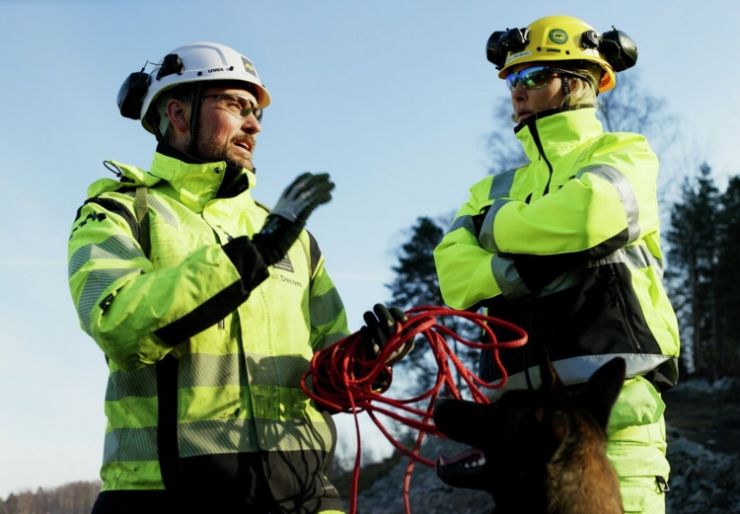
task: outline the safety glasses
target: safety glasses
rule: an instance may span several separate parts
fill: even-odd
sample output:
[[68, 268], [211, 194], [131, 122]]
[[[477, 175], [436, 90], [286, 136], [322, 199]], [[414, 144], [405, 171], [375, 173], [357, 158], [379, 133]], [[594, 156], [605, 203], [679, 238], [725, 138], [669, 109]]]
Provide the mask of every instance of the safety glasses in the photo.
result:
[[508, 74], [505, 79], [510, 90], [513, 91], [520, 82], [526, 89], [540, 89], [546, 87], [552, 78], [557, 74], [564, 73], [565, 70], [544, 66], [533, 66]]
[[238, 117], [245, 118], [252, 114], [255, 116], [258, 121], [261, 121], [263, 112], [262, 109], [256, 106], [248, 99], [240, 96], [224, 93], [217, 94], [207, 94], [202, 96], [202, 98], [214, 98], [217, 103], [219, 104], [229, 112]]

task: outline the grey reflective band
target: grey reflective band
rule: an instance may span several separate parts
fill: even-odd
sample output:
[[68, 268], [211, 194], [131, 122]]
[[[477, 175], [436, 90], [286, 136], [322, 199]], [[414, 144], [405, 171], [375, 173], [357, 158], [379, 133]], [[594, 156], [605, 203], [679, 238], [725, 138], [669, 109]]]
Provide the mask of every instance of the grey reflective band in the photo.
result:
[[503, 197], [507, 197], [512, 187], [517, 169], [512, 169], [492, 176], [492, 182], [488, 198], [492, 200]]
[[512, 169], [501, 173], [493, 175], [491, 186], [488, 196], [493, 202], [488, 210], [481, 226], [480, 233], [476, 235], [482, 247], [492, 252], [497, 252], [498, 250], [493, 233], [493, 221], [500, 208], [508, 202], [508, 197], [513, 184], [517, 169]]
[[124, 428], [114, 429], [107, 433], [105, 437], [103, 461], [104, 466], [113, 462], [124, 461], [154, 461], [158, 460], [157, 440], [157, 427], [147, 427], [145, 428]]
[[639, 207], [635, 193], [627, 178], [614, 168], [604, 165], [592, 165], [579, 170], [576, 176], [580, 178], [583, 174], [588, 173], [598, 176], [602, 178], [613, 185], [619, 193], [628, 224], [628, 242], [633, 242], [638, 239], [640, 235], [639, 218]]
[[235, 417], [210, 420], [202, 420], [179, 424], [178, 430], [179, 434], [179, 447], [180, 457], [191, 457], [203, 455], [208, 455], [258, 451], [260, 447], [251, 413], [235, 413]]
[[[590, 260], [587, 265], [587, 269], [612, 264], [626, 264], [634, 268], [639, 269], [652, 268], [662, 277], [663, 270], [661, 261], [657, 259], [647, 250], [641, 242], [627, 247], [621, 248], [603, 258], [595, 260]], [[537, 297], [544, 297], [570, 288], [583, 281], [583, 274], [585, 270], [574, 270], [562, 274], [557, 277], [537, 294]]]
[[91, 260], [98, 259], [116, 259], [129, 260], [144, 256], [140, 248], [129, 238], [115, 235], [100, 243], [83, 246], [77, 250], [70, 260], [68, 270], [68, 277], [74, 275], [83, 265]]
[[[563, 384], [568, 385], [585, 383], [595, 371], [615, 357], [622, 357], [626, 363], [626, 377], [629, 378], [646, 374], [672, 358], [666, 355], [650, 354], [620, 353], [614, 354], [591, 355], [574, 357], [554, 361], [553, 365]], [[524, 371], [509, 376], [505, 387], [501, 389], [493, 389], [486, 392], [490, 399], [496, 399], [508, 390], [528, 388], [527, 379]], [[540, 369], [538, 365], [528, 368], [529, 380], [533, 388], [538, 388], [541, 383]]]
[[116, 401], [128, 397], [146, 397], [153, 398], [157, 396], [155, 367], [152, 365], [140, 367], [130, 371], [124, 370], [119, 370], [113, 373], [109, 377], [105, 400], [107, 402]]
[[514, 299], [523, 297], [531, 294], [531, 292], [526, 286], [522, 280], [516, 268], [513, 260], [503, 257], [498, 254], [493, 254], [491, 262], [491, 266], [493, 275], [504, 297], [508, 299]]
[[83, 328], [86, 332], [91, 333], [89, 326], [93, 308], [97, 305], [103, 292], [112, 284], [122, 277], [131, 274], [139, 274], [142, 270], [138, 268], [126, 268], [120, 269], [92, 270], [88, 275], [78, 301], [77, 310], [81, 319]]
[[[240, 355], [235, 353], [219, 355], [200, 353], [190, 353], [182, 356], [179, 362], [178, 384], [179, 388], [205, 387], [240, 386]], [[243, 374], [244, 385], [246, 384], [246, 373]]]
[[157, 198], [153, 195], [147, 195], [147, 204], [154, 210], [158, 213], [159, 217], [169, 225], [173, 226], [174, 228], [179, 229], [180, 224], [179, 224], [178, 220], [162, 202]]
[[463, 228], [476, 238], [478, 236], [475, 232], [475, 226], [473, 221], [473, 217], [469, 215], [464, 215], [455, 219], [447, 231], [448, 234], [460, 228]]
[[[246, 358], [252, 396], [267, 397], [266, 393], [262, 392], [265, 387], [270, 387], [270, 400], [274, 400], [274, 396], [278, 394], [275, 390], [281, 388], [285, 392], [295, 389], [297, 394], [301, 376], [309, 369], [309, 362], [310, 354], [308, 357], [298, 354], [279, 356], [264, 356], [251, 353], [247, 353]], [[262, 389], [256, 391], [255, 386]]]
[[323, 294], [318, 296], [311, 296], [309, 299], [309, 309], [311, 324], [314, 327], [321, 326], [330, 323], [335, 320], [340, 313], [345, 309], [336, 288], [333, 288]]
[[[267, 451], [301, 451], [329, 453], [332, 449], [332, 443], [333, 439], [332, 430], [328, 424], [317, 419], [312, 419], [310, 424], [306, 423], [293, 423], [289, 425], [278, 421], [261, 418], [255, 413], [255, 422], [260, 440], [260, 448]], [[302, 417], [307, 415], [303, 412]]]
[[656, 269], [661, 276], [663, 270], [661, 261], [657, 259], [641, 244], [637, 244], [618, 249], [607, 256], [603, 258], [595, 260], [589, 262], [589, 267], [595, 267], [603, 265], [618, 263], [623, 263], [628, 264], [635, 268], [646, 268], [651, 267]]
[[510, 201], [503, 199], [499, 199], [494, 201], [488, 210], [481, 226], [480, 233], [478, 237], [481, 247], [492, 252], [498, 252], [498, 247], [496, 244], [494, 234], [493, 225], [495, 217], [500, 209]]

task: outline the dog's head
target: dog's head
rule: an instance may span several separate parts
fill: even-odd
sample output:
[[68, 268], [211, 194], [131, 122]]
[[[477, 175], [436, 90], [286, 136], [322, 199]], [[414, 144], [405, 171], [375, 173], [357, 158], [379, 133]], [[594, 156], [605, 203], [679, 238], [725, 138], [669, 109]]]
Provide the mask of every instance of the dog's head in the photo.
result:
[[548, 463], [567, 440], [589, 435], [605, 441], [608, 418], [625, 378], [625, 361], [616, 357], [597, 370], [583, 387], [575, 392], [570, 392], [564, 387], [551, 364], [542, 366], [542, 386], [536, 391], [515, 390], [507, 392], [497, 401], [488, 405], [459, 400], [440, 400], [435, 404], [434, 419], [437, 428], [451, 439], [479, 449], [453, 459], [440, 458], [437, 468], [437, 475], [448, 485], [484, 490], [492, 493], [498, 505], [503, 505], [508, 497], [523, 492], [534, 495], [546, 477]]

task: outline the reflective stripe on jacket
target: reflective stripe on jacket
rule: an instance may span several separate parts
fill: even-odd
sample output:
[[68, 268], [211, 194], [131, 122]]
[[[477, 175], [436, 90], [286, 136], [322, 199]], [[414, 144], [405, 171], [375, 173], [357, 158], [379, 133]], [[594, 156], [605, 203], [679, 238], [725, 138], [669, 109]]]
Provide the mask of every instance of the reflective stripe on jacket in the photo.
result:
[[544, 113], [517, 127], [517, 136], [531, 162], [520, 168], [486, 177], [471, 188], [470, 196], [434, 253], [442, 295], [446, 303], [459, 310], [485, 305], [491, 314], [521, 324], [530, 334], [530, 343], [521, 349], [501, 352], [509, 374], [521, 373], [521, 386], [530, 383], [541, 354], [538, 349], [545, 345], [556, 367], [568, 382], [580, 382], [615, 354], [626, 357], [630, 376], [651, 374], [651, 380], [669, 385], [677, 379], [676, 359], [680, 350], [676, 317], [663, 288], [656, 183], [659, 162], [644, 137], [634, 133], [605, 133], [592, 108]]
[[[194, 494], [250, 494], [250, 474], [261, 473], [267, 478], [273, 497], [286, 508], [312, 505], [311, 510], [340, 507], [336, 491], [326, 479], [327, 456], [332, 452], [335, 442], [332, 418], [314, 407], [297, 386], [313, 352], [347, 335], [346, 313], [314, 240], [305, 230], [284, 259], [267, 269], [248, 238], [260, 230], [268, 212], [251, 198], [256, 176], [249, 170], [228, 167], [224, 162], [194, 164], [157, 152], [149, 172], [119, 163], [110, 163], [122, 173], [121, 181], [103, 179], [93, 184], [73, 226], [69, 247], [69, 282], [82, 328], [93, 337], [107, 357], [110, 373], [104, 408], [108, 419], [102, 472], [103, 490], [175, 489]], [[134, 190], [146, 186], [148, 252], [139, 235]]]

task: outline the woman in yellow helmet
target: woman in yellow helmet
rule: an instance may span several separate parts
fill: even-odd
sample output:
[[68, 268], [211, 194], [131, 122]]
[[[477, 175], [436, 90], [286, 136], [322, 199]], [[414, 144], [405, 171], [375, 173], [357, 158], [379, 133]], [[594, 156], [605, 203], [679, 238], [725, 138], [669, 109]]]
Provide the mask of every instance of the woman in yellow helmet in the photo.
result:
[[[527, 346], [502, 353], [510, 377], [506, 388], [536, 388], [539, 384], [539, 364], [548, 354], [564, 382], [577, 387], [604, 363], [618, 355], [626, 359], [628, 377], [609, 419], [607, 453], [619, 476], [625, 512], [664, 513], [669, 466], [665, 457], [666, 443], [661, 391], [676, 384], [679, 342], [676, 318], [662, 284], [662, 262], [656, 187], [659, 161], [644, 137], [635, 133], [605, 133], [596, 116], [596, 96], [616, 86], [616, 73], [636, 64], [637, 50], [631, 39], [617, 29], [601, 34], [580, 19], [567, 16], [551, 16], [537, 20], [525, 28], [494, 32], [488, 43], [488, 56], [510, 88], [516, 134], [530, 162], [517, 169], [498, 172], [471, 186], [469, 200], [462, 207], [434, 254], [443, 297], [450, 306], [460, 309], [484, 307], [492, 314], [520, 324], [530, 332]], [[495, 367], [483, 357], [480, 370], [489, 381], [497, 378]]]

